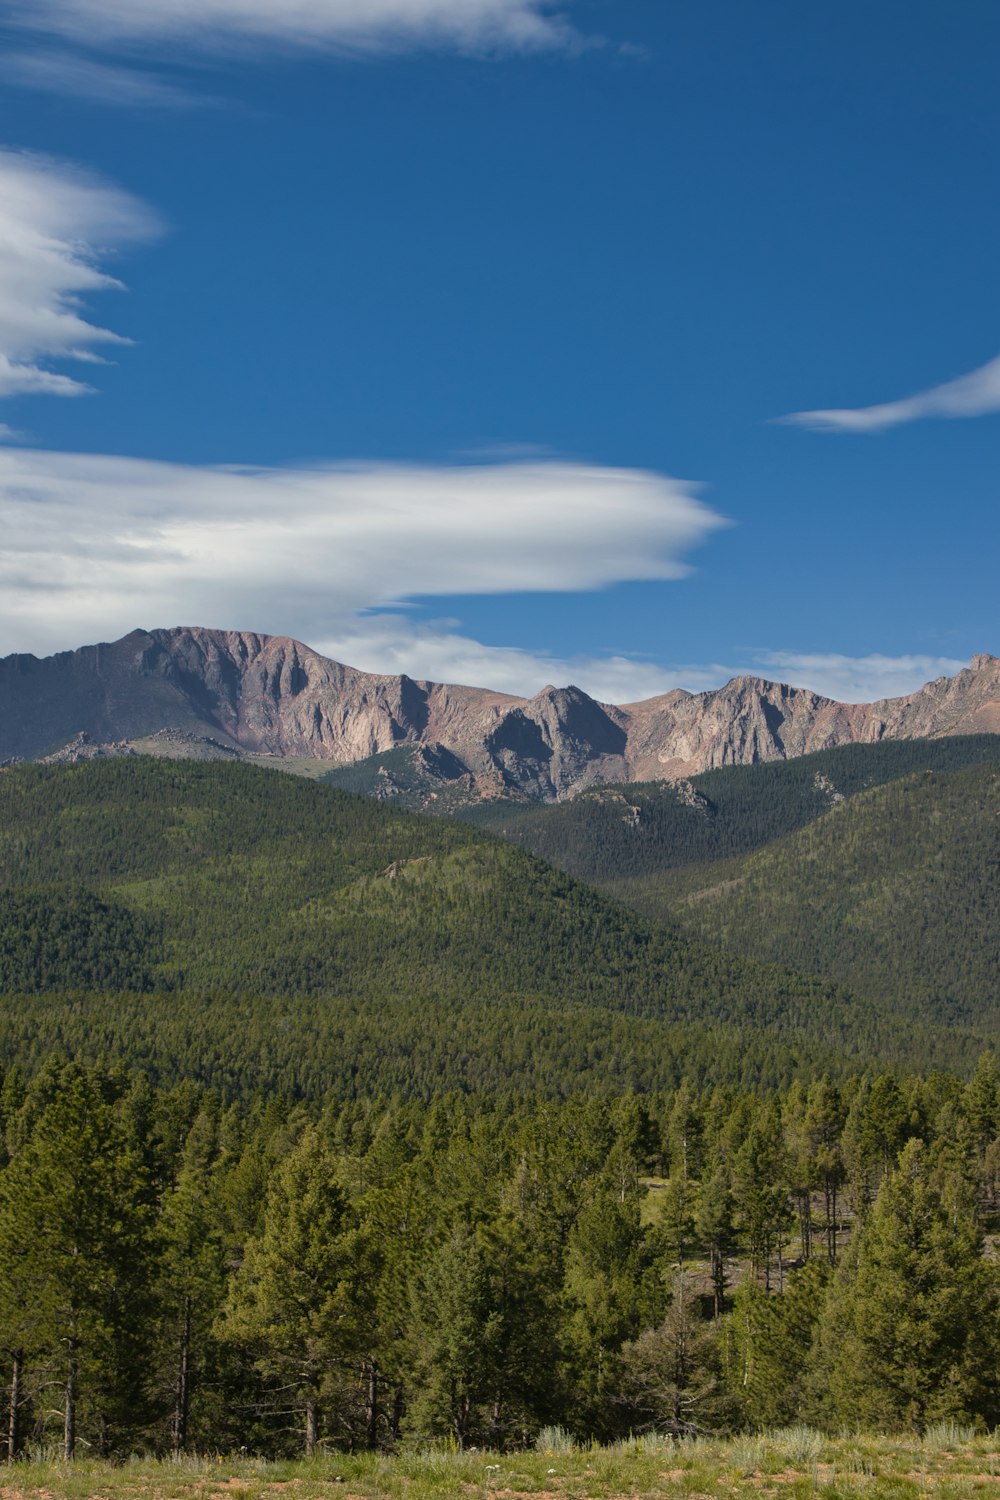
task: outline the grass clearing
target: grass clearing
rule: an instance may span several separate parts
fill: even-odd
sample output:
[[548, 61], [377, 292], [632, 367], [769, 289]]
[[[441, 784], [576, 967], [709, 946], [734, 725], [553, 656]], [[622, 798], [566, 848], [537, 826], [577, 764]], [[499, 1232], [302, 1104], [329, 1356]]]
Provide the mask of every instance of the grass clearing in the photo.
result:
[[85, 1460], [69, 1465], [49, 1460], [21, 1462], [0, 1474], [0, 1500], [280, 1500], [328, 1500], [339, 1495], [344, 1500], [525, 1500], [536, 1495], [554, 1500], [649, 1500], [732, 1500], [737, 1497], [782, 1497], [786, 1500], [915, 1500], [965, 1500], [978, 1496], [1000, 1496], [1000, 1435], [975, 1435], [953, 1424], [943, 1424], [922, 1439], [847, 1435], [832, 1439], [802, 1427], [725, 1440], [676, 1440], [654, 1433], [606, 1448], [575, 1447], [562, 1431], [546, 1448], [513, 1453], [458, 1452], [441, 1445], [391, 1456], [326, 1454], [307, 1462], [277, 1462], [225, 1455], [176, 1461], [136, 1457], [118, 1465]]

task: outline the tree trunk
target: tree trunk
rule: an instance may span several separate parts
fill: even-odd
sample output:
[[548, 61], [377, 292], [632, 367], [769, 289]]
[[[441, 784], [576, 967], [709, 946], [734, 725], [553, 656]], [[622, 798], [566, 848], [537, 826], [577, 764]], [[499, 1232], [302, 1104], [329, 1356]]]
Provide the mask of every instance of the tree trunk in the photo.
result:
[[831, 1265], [835, 1265], [837, 1258], [837, 1193], [836, 1184], [831, 1185], [831, 1207], [829, 1225], [829, 1247], [828, 1254]]
[[394, 1391], [391, 1422], [391, 1434], [394, 1445], [399, 1439], [404, 1411], [404, 1384], [398, 1383]]
[[191, 1299], [188, 1295], [185, 1299], [178, 1359], [175, 1393], [175, 1405], [172, 1423], [172, 1442], [174, 1458], [179, 1458], [186, 1449], [190, 1397]]
[[8, 1421], [8, 1449], [7, 1460], [9, 1464], [13, 1464], [19, 1455], [19, 1413], [21, 1398], [21, 1385], [23, 1370], [23, 1353], [19, 1350], [13, 1354]]
[[368, 1450], [374, 1450], [378, 1447], [379, 1396], [379, 1369], [377, 1361], [373, 1357], [368, 1363], [368, 1372], [366, 1414], [366, 1438]]
[[307, 1398], [305, 1409], [305, 1455], [308, 1459], [314, 1456], [317, 1445], [318, 1417], [316, 1399], [311, 1396]]
[[74, 1459], [76, 1443], [76, 1398], [77, 1354], [75, 1341], [71, 1340], [69, 1346], [64, 1391], [64, 1460], [69, 1461]]

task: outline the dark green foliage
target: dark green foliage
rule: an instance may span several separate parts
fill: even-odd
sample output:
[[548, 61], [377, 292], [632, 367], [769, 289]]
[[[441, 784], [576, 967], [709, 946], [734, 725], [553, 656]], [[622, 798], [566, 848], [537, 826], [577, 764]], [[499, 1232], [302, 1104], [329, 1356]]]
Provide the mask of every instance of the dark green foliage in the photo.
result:
[[[828, 986], [680, 940], [557, 870], [492, 837], [440, 820], [415, 817], [328, 788], [246, 766], [132, 759], [68, 767], [18, 767], [0, 773], [0, 858], [11, 911], [44, 884], [53, 909], [89, 912], [78, 943], [116, 982], [86, 985], [78, 956], [57, 942], [38, 946], [49, 991], [41, 998], [11, 990], [0, 1012], [0, 1053], [35, 1069], [51, 1055], [142, 1061], [162, 1082], [186, 1076], [212, 1083], [227, 1095], [265, 1087], [289, 1094], [408, 1092], [427, 1096], [444, 1084], [476, 1090], [564, 1092], [585, 1082], [642, 1089], [670, 1086], [683, 1074], [769, 1084], [850, 1066], [851, 1055], [917, 1064], [933, 1047], [941, 1060], [962, 1068], [982, 1049], [978, 1037], [915, 1025], [900, 1034], [891, 1016]], [[137, 980], [128, 993], [119, 988], [130, 971]]]
[[983, 1418], [992, 1426], [1000, 1412], [996, 1367], [998, 1347], [996, 1272], [983, 1260], [980, 1235], [968, 1194], [943, 1189], [929, 1170], [924, 1143], [911, 1139], [880, 1191], [873, 1209], [835, 1282], [818, 1352], [825, 1373], [818, 1381], [826, 1411], [852, 1410], [859, 1424], [879, 1430], [908, 1427], [921, 1431], [930, 1420]]
[[973, 766], [1000, 762], [1000, 735], [983, 735], [844, 746], [790, 760], [721, 768], [694, 776], [680, 790], [672, 783], [650, 783], [594, 788], [558, 805], [540, 808], [502, 802], [461, 813], [581, 878], [600, 884], [648, 877], [659, 872], [728, 859], [757, 850], [815, 821], [830, 810], [836, 799], [848, 799], [875, 787], [927, 769], [944, 775]]
[[[1000, 1311], [996, 1265], [983, 1251], [992, 1206], [976, 1196], [983, 1151], [975, 1126], [991, 1064], [983, 1062], [973, 1090], [946, 1076], [847, 1080], [848, 1110], [818, 1087], [747, 1095], [683, 1086], [673, 1094], [503, 1102], [440, 1093], [431, 1103], [328, 1100], [311, 1110], [259, 1099], [222, 1111], [216, 1098], [185, 1085], [166, 1094], [120, 1072], [48, 1067], [25, 1088], [4, 1087], [7, 1164], [0, 1172], [0, 1368], [14, 1402], [13, 1447], [55, 1441], [121, 1456], [131, 1451], [238, 1450], [284, 1455], [321, 1445], [382, 1448], [420, 1437], [514, 1447], [556, 1422], [585, 1440], [653, 1427], [681, 1432], [804, 1421], [895, 1429], [946, 1419], [994, 1424], [999, 1413]], [[821, 1187], [800, 1204], [795, 1183], [834, 1154], [863, 1173], [844, 1181], [844, 1201], [864, 1202], [870, 1159], [847, 1146], [854, 1102], [873, 1124], [908, 1120], [909, 1142], [888, 1146], [883, 1182], [865, 1216], [839, 1211], [836, 1267], [802, 1220], [827, 1211]], [[699, 1153], [682, 1183], [696, 1207], [686, 1220], [683, 1266], [645, 1202], [642, 1173], [672, 1151], [680, 1118], [699, 1122]], [[779, 1252], [773, 1225], [795, 1238]]]
[[55, 887], [0, 891], [0, 992], [37, 993], [57, 989], [116, 991], [142, 991], [152, 988], [153, 967], [160, 955], [158, 924], [115, 903], [107, 902], [85, 887]]
[[[685, 1084], [672, 1094], [503, 1103], [441, 1094], [431, 1103], [328, 1100], [313, 1111], [258, 1100], [221, 1112], [217, 1100], [187, 1086], [163, 1094], [139, 1078], [71, 1066], [43, 1071], [27, 1089], [4, 1089], [9, 1164], [0, 1171], [0, 1367], [15, 1399], [14, 1451], [32, 1441], [87, 1445], [111, 1455], [192, 1448], [295, 1454], [304, 1446], [391, 1447], [409, 1438], [516, 1447], [553, 1422], [588, 1440], [653, 1427], [679, 1433], [811, 1421], [834, 1427], [920, 1428], [937, 1418], [993, 1424], [1000, 1413], [998, 1276], [982, 1240], [992, 1206], [977, 1199], [979, 1094], [952, 1078], [849, 1080], [844, 1091], [874, 1121], [905, 1117], [921, 1133], [889, 1151], [883, 1183], [865, 1217], [840, 1211], [835, 1268], [823, 1239], [802, 1231], [802, 1217], [825, 1212], [822, 1188], [798, 1204], [796, 1154], [853, 1161], [842, 1109], [815, 1089], [728, 1096]], [[686, 1222], [683, 1266], [645, 1209], [641, 1173], [675, 1147], [677, 1120], [700, 1121], [700, 1152], [685, 1183], [697, 1210]], [[794, 1239], [780, 1254], [772, 1230], [783, 1216]], [[846, 1176], [844, 1200], [864, 1201], [864, 1184]]]
[[[1000, 1012], [1000, 944], [1000, 771], [991, 763], [952, 773], [920, 772], [854, 798], [802, 830], [739, 863], [701, 872], [686, 894], [676, 889], [669, 905], [671, 917], [686, 934], [719, 942], [742, 954], [785, 962], [800, 970], [824, 975], [906, 1014], [934, 1015], [993, 1026]], [[647, 889], [645, 905], [656, 904]]]

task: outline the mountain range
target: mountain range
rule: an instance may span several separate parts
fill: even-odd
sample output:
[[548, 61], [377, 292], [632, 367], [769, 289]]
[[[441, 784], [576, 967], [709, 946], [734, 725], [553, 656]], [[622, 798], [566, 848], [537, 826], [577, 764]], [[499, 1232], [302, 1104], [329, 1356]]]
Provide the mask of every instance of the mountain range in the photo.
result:
[[[314, 771], [363, 762], [407, 746], [420, 750], [420, 774], [428, 785], [456, 785], [471, 802], [510, 796], [549, 803], [599, 784], [683, 778], [718, 767], [788, 759], [839, 745], [1000, 732], [1000, 659], [981, 654], [953, 678], [939, 678], [912, 694], [868, 704], [842, 704], [809, 691], [751, 676], [736, 677], [720, 689], [693, 693], [679, 689], [635, 704], [613, 705], [598, 702], [576, 687], [545, 687], [532, 698], [358, 671], [287, 637], [193, 627], [131, 632], [125, 638], [43, 658], [21, 653], [0, 660], [0, 759], [85, 759], [144, 751], [181, 757], [275, 759]], [[385, 793], [393, 794], [391, 767], [380, 766]]]

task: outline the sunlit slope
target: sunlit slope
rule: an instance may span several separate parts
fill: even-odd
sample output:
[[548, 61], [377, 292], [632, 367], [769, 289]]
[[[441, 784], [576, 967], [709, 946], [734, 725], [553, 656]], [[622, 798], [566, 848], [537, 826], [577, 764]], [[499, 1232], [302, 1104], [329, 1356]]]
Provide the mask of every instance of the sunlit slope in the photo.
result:
[[949, 772], [984, 763], [1000, 764], [1000, 734], [927, 740], [893, 741], [845, 746], [789, 760], [721, 768], [680, 783], [660, 782], [596, 788], [554, 806], [534, 808], [502, 803], [460, 811], [583, 879], [601, 884], [750, 853], [816, 820], [844, 800], [922, 769]]
[[830, 978], [895, 1009], [903, 1020], [914, 1013], [951, 1015], [981, 1024], [996, 1024], [1000, 1004], [1000, 768], [987, 764], [952, 773], [919, 772], [843, 802], [798, 832], [746, 858], [628, 884], [629, 896], [648, 911], [670, 916], [687, 935], [716, 942], [737, 953], [775, 961]]
[[587, 1084], [654, 1086], [688, 1071], [701, 1077], [778, 1079], [872, 1054], [920, 1063], [935, 1048], [960, 1061], [980, 1045], [962, 1033], [912, 1031], [900, 1040], [878, 1008], [859, 1004], [829, 986], [679, 939], [523, 851], [460, 825], [408, 815], [320, 786], [240, 765], [166, 762], [135, 758], [68, 767], [16, 767], [0, 774], [0, 981], [8, 997], [0, 1024], [0, 1047], [31, 1065], [66, 1051], [143, 1063], [159, 1076], [207, 1076], [225, 1088], [426, 1092], [444, 1087], [564, 1090]]

